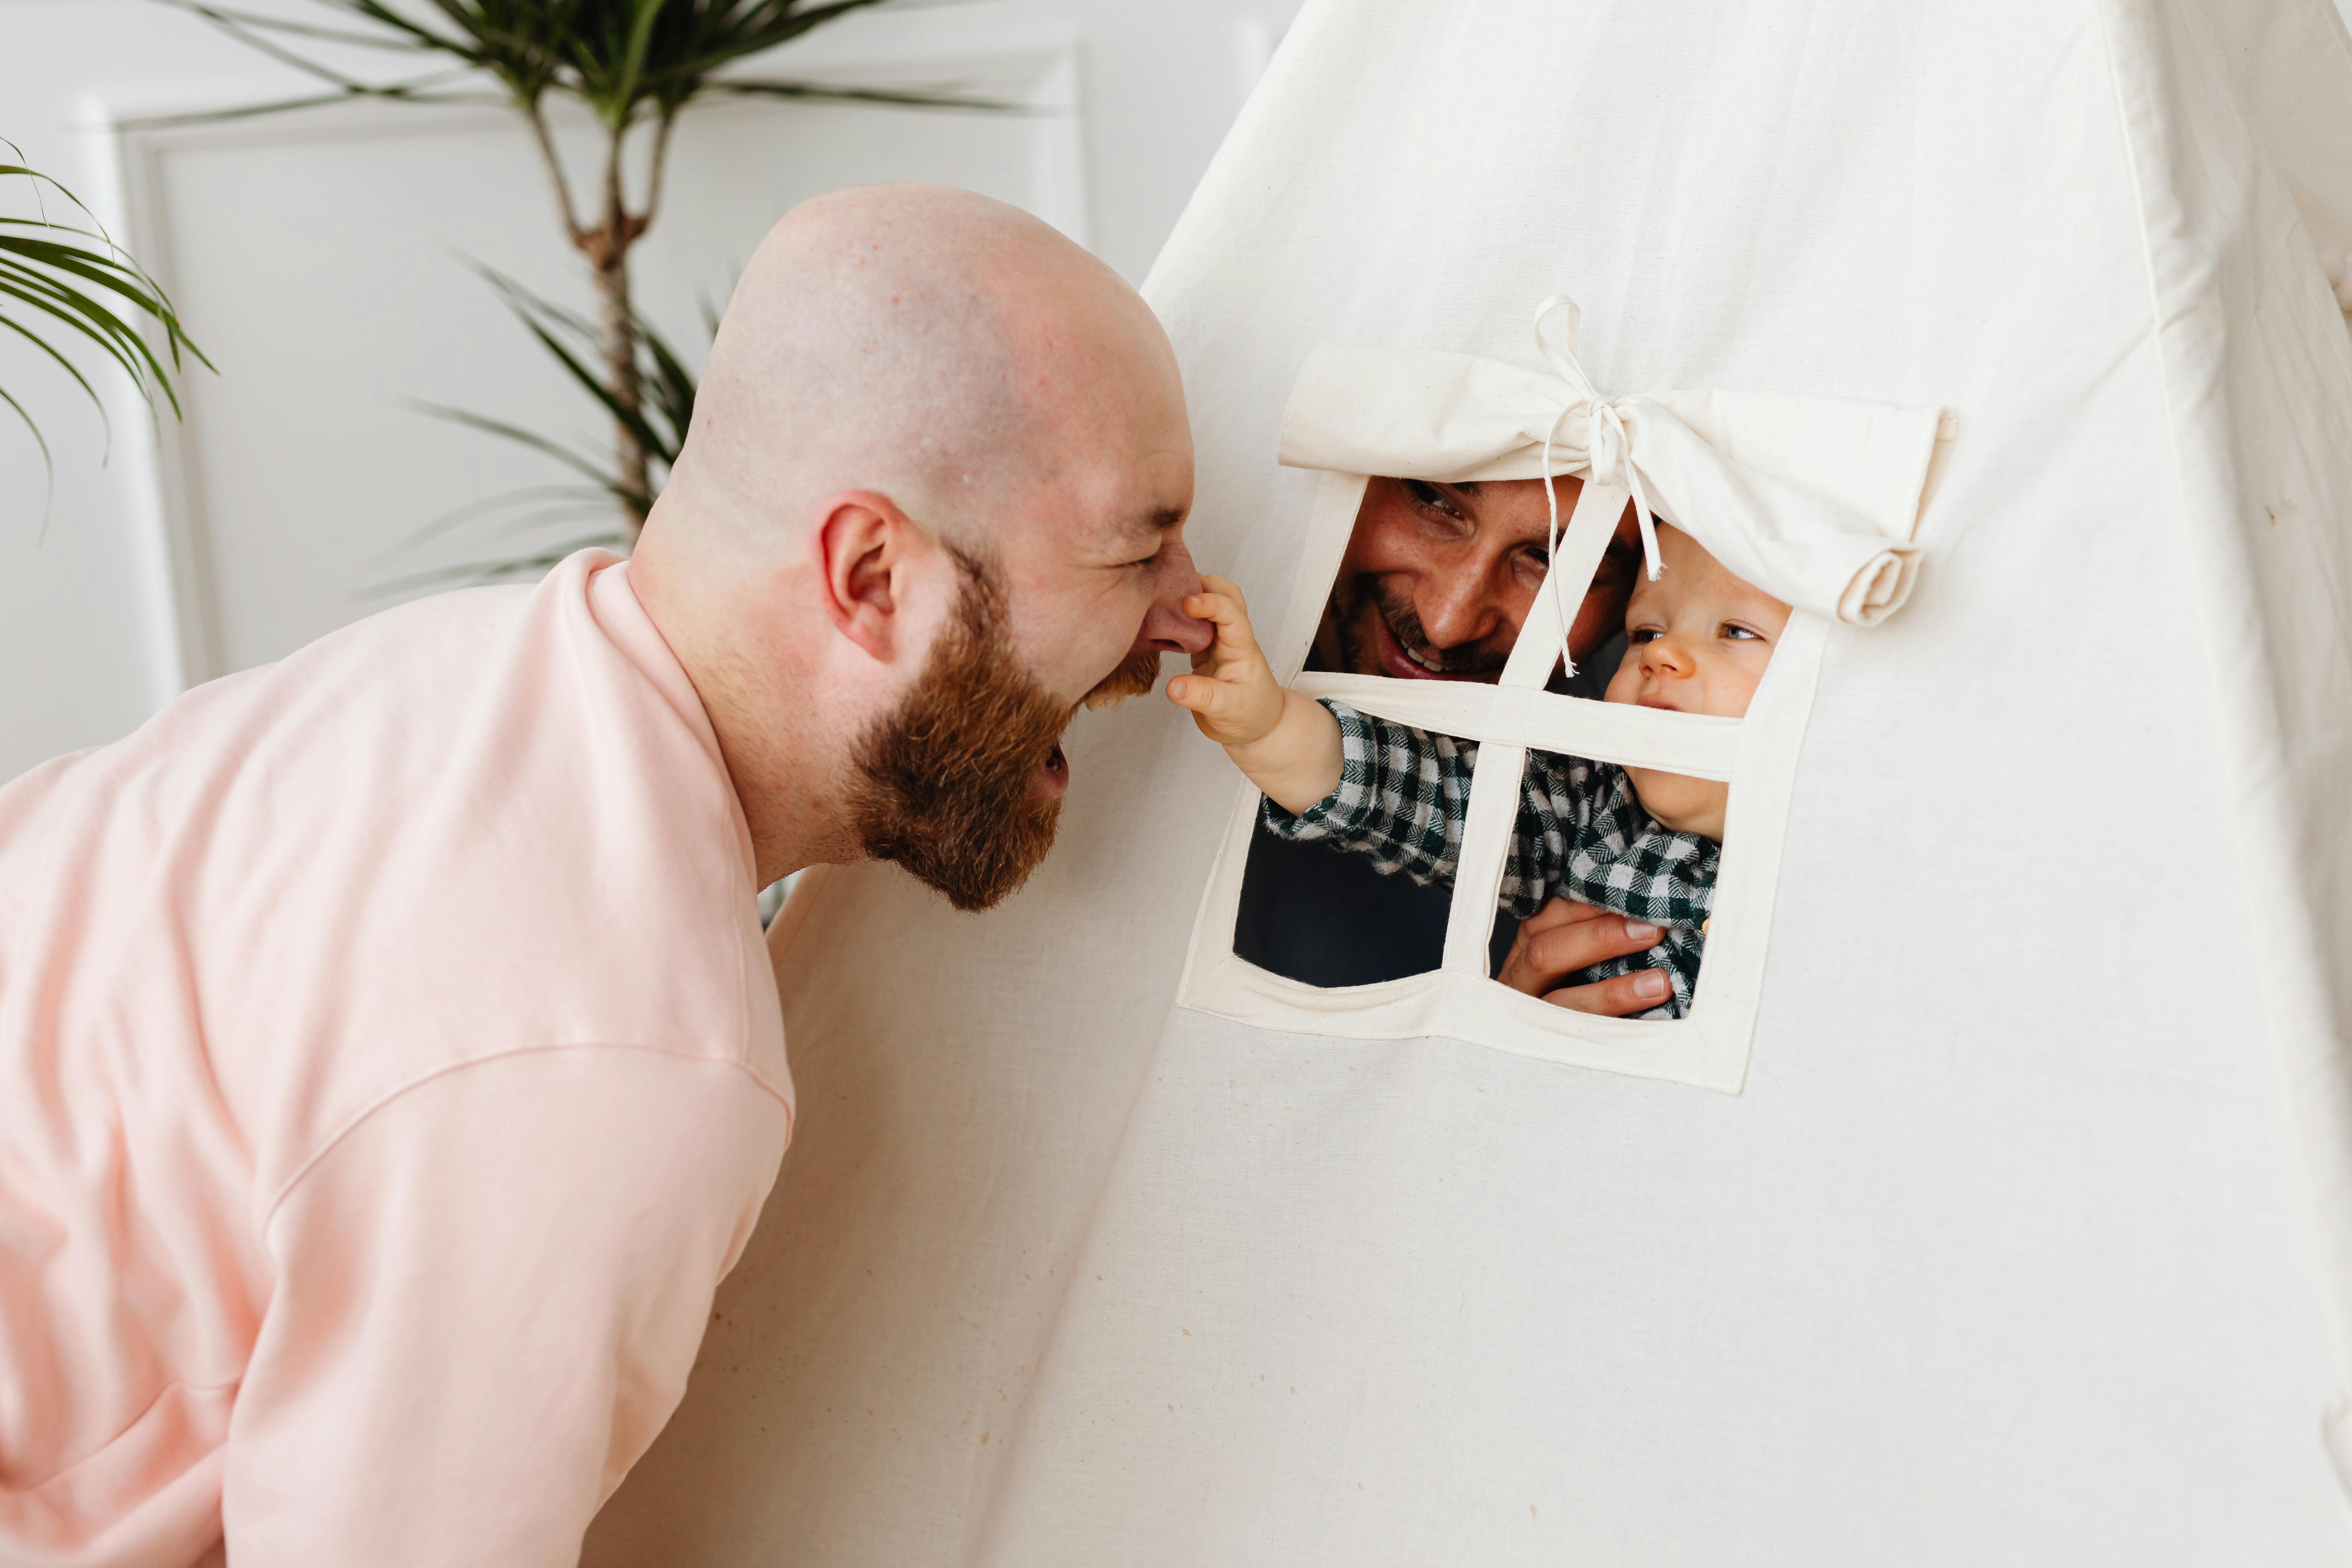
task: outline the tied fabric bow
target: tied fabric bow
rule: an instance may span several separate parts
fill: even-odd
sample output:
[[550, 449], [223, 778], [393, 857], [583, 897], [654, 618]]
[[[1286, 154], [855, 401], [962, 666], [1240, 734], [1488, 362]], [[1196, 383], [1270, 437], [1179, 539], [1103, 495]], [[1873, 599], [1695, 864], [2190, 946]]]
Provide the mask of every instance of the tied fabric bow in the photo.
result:
[[[1702, 390], [1602, 396], [1575, 354], [1581, 315], [1564, 295], [1544, 300], [1534, 321], [1541, 370], [1454, 352], [1322, 344], [1307, 353], [1284, 415], [1279, 460], [1290, 467], [1446, 482], [1537, 479], [1546, 482], [1554, 552], [1560, 542], [1556, 479], [1580, 473], [1632, 495], [1650, 577], [1661, 570], [1654, 527], [1660, 519], [1687, 532], [1729, 572], [1797, 607], [1854, 625], [1873, 625], [1901, 608], [1915, 581], [1919, 550], [1910, 542], [1942, 421], [1941, 410], [1795, 394]], [[1543, 335], [1545, 321], [1563, 307], [1570, 312], [1559, 344]]]
[[[1585, 445], [1589, 474], [1594, 484], [1626, 489], [1632, 496], [1648, 578], [1655, 582], [1664, 571], [1652, 507], [1639, 468], [1630, 461], [1630, 441], [1622, 412], [1601, 396], [1574, 354], [1581, 320], [1580, 309], [1566, 295], [1552, 295], [1538, 305], [1532, 328], [1537, 350], [1578, 397], [1563, 406], [1546, 432], [1542, 456], [1542, 478], [1548, 506], [1548, 562], [1559, 558], [1560, 525], [1553, 459], [1554, 444], [1561, 424], [1582, 410], [1590, 421]], [[1578, 670], [1567, 637], [1575, 617], [1565, 602], [1558, 574], [1547, 571], [1546, 579], [1551, 588], [1561, 632], [1563, 668], [1572, 678]], [[1544, 321], [1554, 310], [1566, 310], [1559, 346], [1556, 349], [1544, 333]]]

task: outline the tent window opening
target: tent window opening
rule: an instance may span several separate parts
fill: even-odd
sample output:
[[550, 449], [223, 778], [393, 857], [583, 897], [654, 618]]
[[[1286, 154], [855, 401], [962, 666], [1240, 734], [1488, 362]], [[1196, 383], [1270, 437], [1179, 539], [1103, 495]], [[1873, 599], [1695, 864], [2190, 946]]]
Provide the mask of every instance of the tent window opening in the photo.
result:
[[[1902, 607], [1917, 568], [1912, 531], [1942, 423], [1937, 410], [1724, 391], [1603, 398], [1575, 363], [1572, 306], [1549, 374], [1433, 350], [1317, 348], [1307, 356], [1283, 421], [1283, 463], [1318, 470], [1290, 601], [1253, 606], [1259, 639], [1277, 679], [1332, 710], [1343, 742], [1340, 784], [1322, 802], [1274, 804], [1244, 781], [1196, 924], [1179, 1004], [1274, 1030], [1378, 1041], [1435, 1036], [1563, 1063], [1737, 1092], [1746, 1079], [1798, 758], [1831, 626], [1870, 626]], [[1659, 928], [1652, 944], [1576, 969], [1547, 968], [1546, 952], [1592, 950], [1547, 935], [1569, 920], [1606, 919]], [[1612, 986], [1609, 1014], [1582, 1010], [1563, 992]]]
[[[1265, 802], [1249, 845], [1243, 900], [1233, 932], [1234, 954], [1275, 973], [1319, 988], [1360, 985], [1437, 972], [1451, 915], [1453, 871], [1477, 747], [1471, 740], [1423, 731], [1407, 731], [1341, 709], [1349, 776], [1326, 807], [1296, 816]], [[1513, 942], [1517, 921], [1505, 915], [1489, 936], [1490, 969], [1500, 965]]]
[[[1304, 661], [1310, 672], [1412, 684], [1387, 700], [1444, 710], [1452, 687], [1498, 685], [1525, 637], [1521, 684], [1540, 673], [1547, 694], [1738, 719], [1786, 619], [1788, 607], [1731, 578], [1682, 533], [1664, 532], [1676, 572], [1643, 584], [1634, 509], [1622, 508], [1597, 558], [1532, 636], [1526, 623], [1549, 584], [1552, 500], [1534, 480], [1446, 483], [1370, 477]], [[1617, 1010], [1656, 1021], [1688, 1016], [1711, 900], [1728, 792], [1724, 783], [1537, 749], [1508, 759], [1519, 778], [1495, 900], [1471, 913], [1486, 918], [1485, 975], [1560, 1005], [1589, 1005], [1606, 990]], [[1297, 816], [1265, 800], [1248, 847], [1232, 951], [1269, 973], [1319, 988], [1374, 984], [1441, 969], [1479, 761], [1478, 742], [1373, 712], [1382, 697], [1326, 702], [1339, 722], [1346, 766], [1331, 797]], [[1562, 958], [1602, 910], [1621, 916], [1611, 930], [1649, 936], [1655, 949], [1562, 969]], [[1601, 985], [1623, 974], [1646, 977], [1647, 988]], [[1469, 712], [1492, 694], [1452, 693]], [[1631, 1008], [1648, 991], [1657, 1005]], [[1572, 505], [1582, 486], [1564, 480]]]
[[[1347, 775], [1330, 801], [1294, 817], [1249, 787], [1225, 856], [1239, 869], [1214, 939], [1211, 984], [1188, 982], [1188, 1004], [1312, 1032], [1379, 1037], [1439, 1033], [1569, 1060], [1643, 1052], [1650, 1076], [1721, 1076], [1723, 1052], [1681, 1036], [1702, 1014], [1701, 963], [1717, 931], [1714, 910], [1745, 709], [1785, 637], [1788, 608], [1727, 577], [1678, 529], [1658, 530], [1665, 571], [1650, 583], [1628, 492], [1565, 478], [1553, 485], [1568, 527], [1553, 537], [1540, 485], [1521, 479], [1465, 484], [1331, 475], [1318, 511], [1346, 507], [1316, 575], [1267, 650], [1295, 688], [1330, 704], [1340, 721]], [[1543, 933], [1567, 910], [1559, 900], [1662, 928], [1655, 947], [1573, 973], [1545, 970]], [[1666, 982], [1663, 999], [1626, 1016], [1597, 1017], [1562, 1005], [1568, 989], [1648, 973]]]
[[[1453, 879], [1447, 829], [1457, 840], [1477, 742], [1434, 729], [1402, 731], [1381, 720], [1382, 746], [1369, 753], [1363, 717], [1345, 709], [1350, 741], [1366, 775], [1350, 821], [1335, 824], [1326, 813], [1301, 823], [1269, 805], [1250, 841], [1232, 952], [1267, 972], [1316, 987], [1363, 985], [1437, 971], [1441, 964]], [[1431, 695], [1453, 686], [1490, 687], [1499, 679], [1550, 567], [1547, 500], [1528, 482], [1448, 483], [1376, 476], [1367, 480], [1337, 570], [1326, 575], [1303, 665], [1304, 672], [1415, 683]], [[1629, 510], [1618, 541], [1593, 575], [1571, 640], [1602, 656], [1574, 683], [1555, 658], [1547, 681], [1551, 689], [1598, 697], [1622, 642], [1617, 628], [1640, 559]], [[1489, 936], [1489, 973], [1498, 971], [1513, 945], [1517, 919], [1503, 912]], [[1561, 484], [1572, 500], [1577, 480]]]

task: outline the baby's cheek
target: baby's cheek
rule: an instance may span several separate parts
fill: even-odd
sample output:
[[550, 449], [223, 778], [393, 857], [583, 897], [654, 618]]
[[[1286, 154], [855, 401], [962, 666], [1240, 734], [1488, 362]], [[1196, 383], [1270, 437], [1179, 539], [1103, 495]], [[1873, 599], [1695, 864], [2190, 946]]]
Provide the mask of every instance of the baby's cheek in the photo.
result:
[[1702, 711], [1726, 718], [1744, 718], [1764, 672], [1766, 658], [1759, 657], [1721, 672], [1709, 683], [1708, 699]]
[[1716, 837], [1727, 803], [1727, 785], [1721, 782], [1644, 769], [1627, 770], [1643, 808], [1664, 826], [1675, 831], [1699, 832]]

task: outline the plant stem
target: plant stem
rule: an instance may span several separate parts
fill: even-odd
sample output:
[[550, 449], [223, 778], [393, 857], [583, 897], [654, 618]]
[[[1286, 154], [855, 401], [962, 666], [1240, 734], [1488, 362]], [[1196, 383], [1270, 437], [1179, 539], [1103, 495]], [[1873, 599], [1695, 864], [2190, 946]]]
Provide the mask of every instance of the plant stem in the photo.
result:
[[576, 217], [569, 185], [561, 160], [546, 121], [542, 105], [535, 98], [521, 105], [552, 187], [560, 219], [567, 236], [576, 247], [583, 244], [583, 232]]
[[672, 129], [677, 117], [676, 109], [666, 109], [660, 113], [651, 151], [647, 195], [637, 219], [640, 233], [651, 225], [659, 205]]
[[[589, 262], [598, 303], [599, 335], [607, 387], [614, 401], [634, 418], [642, 410], [638, 347], [627, 261], [629, 250], [649, 226], [651, 211], [631, 215], [625, 203], [624, 160], [630, 124], [626, 121], [612, 129], [608, 141], [599, 223], [584, 227], [578, 218], [560, 156], [541, 106], [533, 100], [522, 106], [549, 178], [566, 234]], [[616, 480], [634, 499], [625, 503], [625, 532], [634, 545], [651, 501], [647, 451], [625, 420], [616, 420], [614, 434]], [[670, 117], [663, 117], [655, 146], [656, 192], [661, 160], [666, 153]]]
[[[625, 120], [612, 129], [607, 149], [602, 222], [585, 248], [593, 269], [608, 387], [616, 404], [633, 418], [641, 413], [641, 390], [637, 359], [638, 346], [627, 267], [628, 251], [648, 225], [649, 215], [631, 215], [625, 204], [624, 161], [630, 122]], [[617, 479], [633, 500], [627, 504], [626, 532], [633, 545], [651, 500], [647, 452], [626, 420], [616, 420], [614, 432]]]

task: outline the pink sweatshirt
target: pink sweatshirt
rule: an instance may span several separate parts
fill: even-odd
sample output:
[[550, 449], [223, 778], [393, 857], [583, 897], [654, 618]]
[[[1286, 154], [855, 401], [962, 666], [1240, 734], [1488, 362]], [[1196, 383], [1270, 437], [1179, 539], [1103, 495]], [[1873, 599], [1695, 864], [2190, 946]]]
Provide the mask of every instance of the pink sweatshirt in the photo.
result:
[[751, 840], [703, 708], [612, 555], [573, 555], [537, 588], [457, 592], [381, 614], [271, 666], [192, 691], [122, 742], [48, 763], [0, 790], [0, 1563], [187, 1566], [226, 1549], [236, 1568], [573, 1564], [589, 1520], [661, 1427], [682, 1394], [719, 1281], [739, 1257], [775, 1174], [793, 1119], [779, 1007], [755, 913]]

